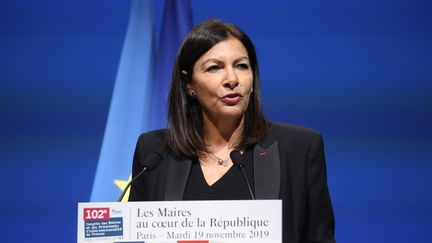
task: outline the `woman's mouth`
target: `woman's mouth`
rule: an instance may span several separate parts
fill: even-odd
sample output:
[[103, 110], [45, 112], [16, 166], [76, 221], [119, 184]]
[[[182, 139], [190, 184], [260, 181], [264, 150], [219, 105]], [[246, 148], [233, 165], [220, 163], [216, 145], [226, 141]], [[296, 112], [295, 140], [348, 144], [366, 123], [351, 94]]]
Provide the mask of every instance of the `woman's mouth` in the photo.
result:
[[232, 94], [225, 95], [222, 99], [227, 105], [231, 105], [231, 106], [235, 105], [240, 101], [241, 97], [242, 96], [238, 93], [230, 93]]

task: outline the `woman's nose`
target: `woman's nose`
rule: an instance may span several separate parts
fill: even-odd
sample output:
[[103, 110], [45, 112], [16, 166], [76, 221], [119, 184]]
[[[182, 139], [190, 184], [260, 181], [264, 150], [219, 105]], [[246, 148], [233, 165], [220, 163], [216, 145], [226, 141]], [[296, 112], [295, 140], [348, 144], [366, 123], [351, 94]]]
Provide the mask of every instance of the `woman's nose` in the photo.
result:
[[231, 89], [233, 89], [239, 85], [239, 81], [237, 75], [233, 69], [227, 69], [227, 71], [226, 78], [224, 83], [224, 87]]

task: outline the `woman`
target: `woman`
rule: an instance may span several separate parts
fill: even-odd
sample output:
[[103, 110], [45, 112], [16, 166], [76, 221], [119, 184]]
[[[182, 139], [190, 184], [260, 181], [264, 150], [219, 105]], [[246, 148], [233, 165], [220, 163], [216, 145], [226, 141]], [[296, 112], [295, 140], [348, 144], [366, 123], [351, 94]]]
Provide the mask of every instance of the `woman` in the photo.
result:
[[[283, 199], [283, 242], [334, 242], [334, 222], [332, 208], [327, 187], [326, 172], [322, 138], [319, 133], [302, 127], [266, 122], [261, 109], [258, 66], [254, 47], [247, 35], [233, 25], [211, 20], [202, 23], [194, 28], [185, 39], [178, 53], [174, 69], [169, 99], [169, 111], [168, 118], [171, 128], [142, 134], [138, 141], [134, 157], [133, 177], [143, 168], [143, 160], [156, 151], [162, 155], [163, 159], [151, 172], [139, 178], [132, 185], [129, 201], [162, 200], [185, 200], [250, 199], [254, 196], [258, 199]], [[247, 177], [251, 185], [251, 191], [238, 166], [234, 166], [229, 154], [235, 150], [240, 151]]]

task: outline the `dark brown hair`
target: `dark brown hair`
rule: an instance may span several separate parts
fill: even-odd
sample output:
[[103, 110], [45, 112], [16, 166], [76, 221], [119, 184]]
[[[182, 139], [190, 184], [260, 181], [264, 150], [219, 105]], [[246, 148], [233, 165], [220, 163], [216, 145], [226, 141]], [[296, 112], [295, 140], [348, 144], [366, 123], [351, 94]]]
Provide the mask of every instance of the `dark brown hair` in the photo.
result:
[[[248, 53], [249, 59], [253, 74], [253, 91], [249, 100], [248, 106], [245, 112], [242, 133], [239, 141], [235, 146], [236, 149], [243, 150], [264, 138], [267, 133], [268, 125], [262, 112], [260, 93], [260, 86], [258, 66], [255, 48], [248, 36], [237, 27], [232, 24], [226, 23], [216, 20], [207, 20], [196, 26], [191, 30], [184, 40], [177, 54], [176, 61], [174, 67], [169, 98], [168, 116], [169, 128], [167, 132], [167, 145], [174, 153], [188, 157], [201, 156], [207, 151], [204, 136], [203, 119], [201, 107], [197, 100], [186, 93], [186, 85], [192, 81], [194, 63], [204, 54], [214, 46], [220, 42], [232, 37], [238, 39], [244, 46]], [[187, 74], [181, 72], [186, 70]]]

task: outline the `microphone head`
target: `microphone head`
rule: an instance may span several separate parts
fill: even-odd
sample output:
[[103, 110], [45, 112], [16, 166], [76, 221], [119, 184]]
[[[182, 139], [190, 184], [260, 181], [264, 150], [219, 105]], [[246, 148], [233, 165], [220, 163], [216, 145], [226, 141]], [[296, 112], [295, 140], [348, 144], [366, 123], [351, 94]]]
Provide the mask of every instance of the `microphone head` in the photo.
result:
[[147, 171], [149, 171], [153, 169], [159, 164], [162, 159], [162, 155], [161, 154], [157, 152], [154, 152], [148, 156], [145, 161], [144, 167], [147, 167]]
[[232, 161], [235, 166], [240, 167], [244, 166], [243, 158], [240, 152], [241, 151], [235, 150], [233, 150], [230, 154], [231, 159]]

